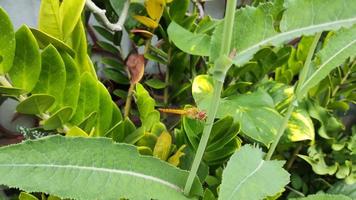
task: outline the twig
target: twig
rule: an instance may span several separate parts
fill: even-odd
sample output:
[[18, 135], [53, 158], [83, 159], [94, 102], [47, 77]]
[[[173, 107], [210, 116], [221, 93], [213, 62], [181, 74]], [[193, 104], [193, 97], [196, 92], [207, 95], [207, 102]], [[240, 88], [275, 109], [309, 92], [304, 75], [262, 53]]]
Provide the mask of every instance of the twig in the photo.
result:
[[112, 31], [120, 31], [123, 29], [124, 23], [127, 17], [130, 4], [130, 0], [126, 0], [122, 11], [120, 15], [119, 20], [115, 23], [111, 23], [108, 19], [105, 14], [107, 10], [99, 8], [95, 3], [90, 0], [86, 0], [86, 7], [92, 12], [98, 16], [106, 27]]
[[202, 3], [198, 0], [195, 2], [197, 9], [198, 7], [199, 13], [199, 19], [200, 19], [204, 18], [205, 14], [204, 9]]

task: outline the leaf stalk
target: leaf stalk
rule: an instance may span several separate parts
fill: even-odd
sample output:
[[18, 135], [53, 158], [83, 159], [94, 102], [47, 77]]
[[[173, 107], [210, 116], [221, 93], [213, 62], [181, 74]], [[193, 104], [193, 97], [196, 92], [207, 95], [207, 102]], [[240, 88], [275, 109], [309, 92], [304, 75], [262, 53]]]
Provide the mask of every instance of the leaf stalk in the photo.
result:
[[[214, 67], [213, 73], [214, 83], [214, 88], [213, 97], [210, 103], [209, 109], [207, 112], [207, 119], [199, 145], [190, 171], [188, 176], [184, 190], [184, 195], [189, 195], [193, 182], [196, 176], [198, 170], [208, 142], [211, 130], [212, 129], [217, 110], [219, 105], [221, 93], [223, 86], [225, 75], [229, 67], [225, 66], [219, 66], [220, 62], [215, 62]], [[224, 21], [224, 35], [220, 51], [220, 58], [227, 58], [231, 50], [231, 42], [233, 31], [234, 20], [235, 14], [235, 9], [237, 4], [237, 0], [228, 0], [226, 7], [226, 13]]]

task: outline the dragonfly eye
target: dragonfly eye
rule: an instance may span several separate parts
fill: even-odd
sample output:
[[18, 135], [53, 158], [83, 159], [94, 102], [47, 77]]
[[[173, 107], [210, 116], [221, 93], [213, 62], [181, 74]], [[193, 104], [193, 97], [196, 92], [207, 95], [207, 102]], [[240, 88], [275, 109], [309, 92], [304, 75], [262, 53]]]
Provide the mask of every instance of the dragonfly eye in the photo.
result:
[[198, 118], [201, 120], [205, 120], [207, 116], [205, 112], [202, 111], [198, 113]]

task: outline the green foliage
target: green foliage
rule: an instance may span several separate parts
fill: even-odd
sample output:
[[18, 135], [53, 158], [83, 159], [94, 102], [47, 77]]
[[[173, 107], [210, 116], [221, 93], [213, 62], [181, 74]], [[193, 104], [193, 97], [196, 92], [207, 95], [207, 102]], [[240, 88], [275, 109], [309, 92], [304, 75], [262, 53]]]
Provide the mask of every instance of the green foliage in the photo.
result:
[[2, 27], [0, 30], [0, 36], [1, 34], [0, 41], [0, 47], [1, 45], [0, 54], [0, 75], [2, 75], [10, 70], [10, 69], [12, 65], [15, 54], [16, 43], [15, 40], [15, 34], [13, 28], [13, 27], [9, 18], [5, 11], [1, 7], [0, 9], [0, 27]]
[[336, 183], [327, 191], [327, 193], [334, 194], [341, 194], [351, 198], [351, 199], [355, 199], [356, 197], [356, 184], [348, 184], [343, 181], [340, 181]]
[[[279, 192], [289, 181], [289, 175], [282, 167], [284, 163], [281, 161], [267, 161], [263, 160], [263, 152], [258, 148], [247, 145], [242, 147], [238, 152], [233, 155], [228, 163], [226, 168], [223, 173], [222, 181], [219, 198], [223, 200], [242, 199], [250, 200], [261, 199], [271, 196]], [[272, 180], [274, 184], [270, 184]]]
[[[260, 142], [261, 142], [267, 146], [272, 142], [276, 134], [282, 119], [281, 115], [274, 109], [274, 103], [272, 98], [263, 90], [259, 90], [250, 94], [230, 96], [230, 97], [220, 100], [217, 117], [222, 118], [225, 116], [230, 116], [234, 117], [235, 121], [239, 122], [243, 133], [249, 137]], [[211, 98], [213, 91], [212, 92], [213, 87], [211, 78], [207, 76], [197, 76], [193, 83], [193, 96], [199, 108], [203, 110], [206, 110], [210, 102], [209, 97]], [[272, 121], [267, 119], [275, 119]]]
[[[172, 22], [168, 28], [168, 30], [167, 30], [171, 40], [173, 41], [175, 45], [185, 52], [195, 55], [208, 56], [209, 54], [210, 44], [210, 40], [208, 36], [204, 34], [194, 34], [186, 30], [175, 22]], [[186, 40], [182, 40], [182, 38], [186, 38]]]
[[40, 75], [41, 69], [41, 59], [39, 49], [36, 40], [27, 26], [23, 25], [15, 34], [16, 40], [16, 49], [14, 61], [13, 65], [9, 74], [12, 78], [12, 82], [14, 86], [22, 89], [28, 92], [32, 91], [36, 84]]
[[[0, 148], [0, 182], [29, 191], [50, 193], [21, 193], [19, 198], [52, 199], [68, 198], [85, 199], [146, 199], [289, 199], [325, 191], [334, 195], [318, 194], [304, 199], [353, 199], [353, 189], [356, 178], [355, 156], [356, 148], [356, 128], [347, 120], [356, 101], [355, 88], [355, 2], [351, 0], [330, 1], [310, 0], [239, 1], [236, 9], [236, 0], [227, 1], [224, 20], [214, 19], [204, 11], [204, 1], [175, 0], [94, 1], [42, 0], [39, 17], [39, 30], [22, 26], [15, 34], [7, 14], [0, 8], [0, 93], [4, 99], [9, 97], [20, 101], [16, 110], [20, 113], [36, 115], [39, 119], [38, 128], [19, 127], [25, 139], [45, 138]], [[128, 55], [124, 46], [127, 42], [121, 31], [113, 31], [105, 22], [122, 23], [129, 35], [130, 48]], [[185, 108], [177, 113], [186, 114], [180, 117], [165, 113], [161, 115], [156, 107]], [[104, 17], [99, 26], [92, 26], [92, 13], [98, 19]], [[144, 58], [138, 63], [129, 59], [132, 54]], [[248, 144], [256, 142], [263, 144], [262, 150]], [[138, 72], [143, 75], [138, 82], [132, 80]], [[96, 11], [91, 5], [83, 12], [85, 3], [98, 6]], [[291, 184], [284, 189], [289, 180], [287, 171], [291, 173]], [[107, 137], [122, 144], [115, 144], [108, 139], [91, 137]], [[67, 136], [44, 137], [60, 133]], [[101, 16], [99, 9], [105, 9], [105, 16]], [[125, 106], [125, 119], [120, 115]], [[93, 56], [97, 62], [93, 63], [88, 56]], [[132, 186], [132, 180], [140, 189]], [[23, 173], [29, 178], [23, 180]]]
[[354, 36], [356, 35], [356, 26], [352, 27], [354, 28], [340, 30], [334, 36], [330, 37], [327, 43], [321, 51], [316, 55], [318, 56], [313, 66], [318, 67], [315, 69], [313, 69], [313, 72], [309, 72], [308, 77], [304, 82], [300, 83], [300, 87], [297, 90], [297, 96], [301, 98], [314, 86], [316, 85], [323, 79], [335, 68], [343, 63], [346, 59], [355, 55], [356, 49], [356, 40]]
[[[152, 157], [140, 156], [135, 148], [129, 145], [123, 144], [115, 144], [108, 139], [98, 138], [93, 138], [89, 139], [78, 137], [69, 137], [56, 136], [34, 141], [28, 141], [21, 144], [1, 148], [0, 165], [0, 172], [2, 176], [0, 183], [11, 186], [20, 188], [30, 192], [37, 191], [41, 191], [60, 196], [64, 198], [87, 199], [114, 199], [122, 197], [132, 199], [143, 199], [148, 197], [156, 199], [165, 199], [168, 195], [172, 199], [189, 199], [181, 193], [187, 173]], [[202, 189], [196, 177], [191, 195], [202, 195]], [[132, 189], [132, 182], [141, 189]], [[97, 188], [101, 188], [99, 197]], [[27, 175], [27, 179], [19, 178]], [[47, 183], [50, 176], [51, 184]], [[55, 149], [49, 152], [48, 149]], [[119, 162], [112, 162], [119, 159]], [[86, 185], [85, 190], [82, 185]], [[33, 152], [31, 149], [37, 149]]]
[[351, 199], [345, 196], [341, 195], [337, 195], [323, 194], [317, 194], [315, 195], [311, 195], [307, 197], [303, 198], [293, 199], [294, 200], [337, 200], [335, 199], [340, 200], [351, 200]]

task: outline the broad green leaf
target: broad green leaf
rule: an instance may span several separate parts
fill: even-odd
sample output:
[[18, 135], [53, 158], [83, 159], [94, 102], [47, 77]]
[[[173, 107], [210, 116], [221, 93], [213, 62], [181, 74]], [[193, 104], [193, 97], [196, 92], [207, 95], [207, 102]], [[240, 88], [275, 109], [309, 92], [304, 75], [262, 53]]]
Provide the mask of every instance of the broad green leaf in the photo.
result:
[[142, 127], [138, 128], [132, 132], [128, 133], [127, 137], [125, 138], [124, 143], [131, 144], [135, 144], [141, 139], [145, 136], [145, 127]]
[[50, 45], [44, 49], [41, 54], [42, 67], [39, 79], [35, 87], [32, 92], [34, 94], [40, 94], [40, 93], [52, 95], [56, 100], [55, 106], [59, 105], [62, 101], [63, 97], [63, 94], [66, 82], [66, 73], [64, 63], [59, 53], [56, 48]]
[[140, 83], [136, 84], [136, 94], [135, 92], [136, 100], [136, 104], [137, 104], [140, 115], [141, 122], [146, 125], [147, 130], [151, 130], [150, 129], [154, 123], [159, 122], [159, 112], [155, 111], [155, 106], [156, 104], [154, 100]]
[[310, 117], [306, 111], [301, 109], [298, 109], [292, 113], [290, 120], [289, 119], [288, 126], [286, 131], [287, 132], [283, 135], [289, 139], [287, 140], [294, 142], [298, 141], [309, 140], [313, 141], [315, 136], [314, 127], [314, 125]]
[[332, 194], [341, 194], [349, 197], [353, 199], [356, 199], [356, 183], [352, 184], [347, 184], [347, 183], [343, 181], [340, 181], [336, 183], [329, 189], [328, 189], [327, 193]]
[[[277, 46], [302, 35], [311, 35], [315, 33], [330, 30], [336, 30], [342, 27], [349, 27], [356, 23], [356, 2], [353, 0], [341, 0], [337, 1], [331, 0], [286, 0], [284, 4], [285, 10], [282, 17], [279, 28], [281, 32], [277, 33], [274, 28], [274, 22], [272, 18], [272, 4], [261, 4], [258, 8], [248, 7], [241, 9], [236, 12], [235, 19], [232, 49], [236, 47], [237, 55], [234, 59], [234, 64], [241, 66], [247, 62], [261, 47], [271, 45]], [[211, 56], [211, 60], [215, 60], [218, 56], [222, 33], [222, 25], [218, 26], [212, 39]]]
[[113, 9], [118, 16], [120, 16], [121, 13], [125, 3], [125, 1], [110, 0], [110, 3]]
[[147, 13], [152, 20], [157, 21], [160, 19], [163, 13], [164, 8], [165, 4], [165, 0], [145, 0], [144, 4], [145, 4], [146, 9]]
[[241, 141], [235, 137], [231, 140], [225, 145], [220, 148], [213, 151], [205, 152], [204, 157], [203, 157], [206, 162], [206, 164], [214, 166], [224, 164], [227, 159], [241, 147]]
[[[259, 90], [252, 93], [232, 96], [221, 99], [216, 118], [223, 118], [227, 116], [232, 116], [236, 121], [240, 123], [242, 132], [249, 137], [262, 143], [267, 146], [272, 142], [282, 121], [282, 117], [274, 108], [274, 102], [270, 95], [263, 90]], [[207, 110], [213, 93], [213, 82], [211, 77], [204, 75], [196, 77], [193, 82], [192, 91], [195, 101], [200, 110]]]
[[[266, 198], [267, 196], [271, 196], [277, 193], [285, 187], [289, 182], [289, 173], [283, 169], [284, 161], [267, 161], [263, 160], [264, 154], [260, 149], [249, 145], [245, 145], [231, 157], [224, 172], [223, 171], [222, 183], [220, 187], [219, 200], [236, 200], [240, 199], [247, 200], [253, 200]], [[270, 184], [272, 180], [273, 184]]]
[[343, 29], [337, 32], [329, 39], [327, 43], [322, 50], [318, 52], [317, 57], [318, 59], [314, 61], [314, 66], [316, 67], [315, 71], [308, 75], [305, 81], [300, 83], [300, 87], [297, 88], [297, 97], [300, 99], [307, 94], [310, 89], [316, 85], [321, 81], [335, 68], [339, 66], [344, 63], [347, 58], [356, 56], [356, 25], [352, 28], [348, 29]]
[[12, 66], [13, 60], [14, 60], [16, 43], [15, 39], [15, 35], [12, 24], [9, 17], [5, 11], [1, 6], [0, 9], [0, 59], [0, 75], [2, 75], [9, 71]]
[[192, 33], [182, 27], [176, 23], [177, 22], [172, 21], [168, 28], [167, 32], [168, 32], [170, 40], [172, 40], [175, 45], [180, 49], [185, 52], [190, 54], [204, 56], [208, 56], [210, 52], [210, 38], [208, 35], [204, 34], [198, 34]]
[[[140, 156], [135, 147], [125, 144], [114, 144], [111, 139], [99, 138], [67, 137], [59, 136], [53, 136], [35, 140], [30, 140], [23, 143], [0, 148], [0, 183], [11, 187], [15, 187], [29, 192], [34, 191], [39, 191], [65, 198], [84, 200], [92, 200], [96, 199], [101, 200], [126, 198], [131, 199], [164, 199], [181, 200], [190, 198], [183, 195], [182, 191], [189, 172], [184, 171], [152, 157], [144, 156]], [[196, 178], [194, 182], [191, 195], [202, 195], [203, 191], [198, 179]], [[100, 194], [97, 192], [100, 187]]]
[[169, 13], [171, 17], [172, 20], [177, 22], [181, 22], [183, 21], [186, 14], [188, 7], [189, 9], [190, 1], [188, 0], [174, 0], [170, 6]]
[[126, 74], [125, 74], [120, 70], [113, 68], [106, 67], [103, 71], [106, 78], [111, 80], [117, 83], [127, 85], [131, 82], [130, 81]]
[[91, 134], [95, 133], [92, 131], [96, 129], [95, 125], [97, 122], [97, 117], [98, 115], [96, 111], [92, 112], [84, 117], [84, 119], [80, 122], [81, 123], [77, 126], [87, 133], [93, 133]]
[[297, 155], [301, 158], [307, 162], [311, 165], [313, 170], [316, 174], [323, 175], [331, 175], [335, 174], [338, 168], [338, 164], [336, 163], [335, 163], [332, 165], [328, 165], [324, 158], [325, 156], [321, 149], [317, 148], [314, 144], [313, 146], [309, 147], [308, 152], [309, 156], [301, 155]]
[[92, 77], [89, 73], [84, 73], [81, 78], [80, 86], [80, 90], [77, 108], [75, 113], [71, 120], [73, 124], [77, 125], [83, 121], [88, 115], [94, 112], [97, 112], [99, 108], [100, 98], [100, 97], [97, 84], [97, 80]]
[[44, 129], [47, 130], [53, 130], [59, 128], [61, 128], [65, 123], [69, 121], [73, 112], [73, 109], [70, 107], [65, 107], [59, 110], [47, 119], [45, 120], [41, 123]]
[[41, 71], [41, 59], [38, 45], [35, 38], [27, 26], [23, 25], [16, 33], [16, 50], [15, 57], [12, 69], [9, 71], [9, 75], [14, 86], [22, 89], [30, 93], [34, 87], [35, 87], [40, 75]]
[[20, 88], [11, 87], [1, 86], [0, 87], [0, 94], [11, 96], [17, 96], [22, 94], [26, 94], [27, 92]]
[[118, 48], [108, 42], [102, 41], [98, 41], [97, 44], [100, 47], [105, 50], [112, 53], [112, 54], [116, 55], [120, 55], [120, 52]]
[[55, 97], [45, 94], [35, 94], [31, 96], [18, 104], [17, 109], [16, 107], [17, 112], [19, 112], [25, 114], [40, 114], [44, 113], [51, 107], [52, 107], [55, 102]]
[[78, 102], [80, 87], [80, 76], [78, 67], [72, 57], [68, 56], [70, 55], [65, 52], [61, 52], [61, 56], [65, 66], [66, 74], [66, 81], [64, 90], [63, 94], [63, 98], [61, 104], [62, 107], [68, 106], [72, 108], [73, 112], [72, 115], [76, 109]]
[[41, 2], [39, 14], [39, 23], [38, 21], [39, 26], [39, 30], [40, 30], [60, 40], [63, 40], [63, 36], [62, 27], [61, 21], [59, 13], [60, 3], [58, 0], [43, 0]]
[[78, 20], [78, 21], [73, 31], [71, 36], [67, 42], [68, 45], [74, 50], [76, 54], [75, 56], [75, 60], [79, 69], [80, 74], [83, 74], [84, 72], [88, 72], [94, 77], [96, 77], [96, 73], [93, 65], [88, 55], [87, 48], [86, 32], [85, 31], [84, 26], [81, 20]]
[[25, 192], [21, 192], [19, 196], [19, 200], [37, 200], [39, 199], [31, 194]]
[[[93, 27], [95, 30], [97, 32], [102, 36], [109, 41], [113, 41], [114, 40], [114, 36], [113, 33], [112, 33], [108, 30], [100, 26], [96, 26], [94, 25]], [[124, 1], [115, 1], [113, 2], [117, 2], [120, 3]]]
[[[122, 142], [123, 137], [124, 139], [124, 128], [122, 124], [123, 120], [122, 119], [122, 115], [120, 110], [117, 105], [113, 102], [112, 103], [112, 117], [110, 129], [105, 133], [105, 136], [113, 138], [114, 140], [114, 141], [118, 142]], [[119, 138], [122, 140], [115, 140], [115, 139]], [[114, 136], [117, 137], [114, 139]]]
[[113, 111], [113, 107], [111, 96], [106, 88], [103, 84], [99, 82], [98, 84], [99, 98], [99, 104], [98, 117], [95, 131], [94, 135], [97, 136], [104, 136], [106, 132], [110, 127], [112, 119]]
[[74, 0], [76, 1], [70, 0], [63, 0], [61, 4], [59, 10], [59, 14], [62, 33], [63, 40], [65, 41], [70, 35], [74, 29], [78, 21], [81, 20], [81, 14], [85, 4], [85, 0]]
[[89, 135], [84, 131], [80, 128], [76, 126], [71, 127], [68, 131], [67, 133], [66, 131], [66, 136], [73, 137], [89, 137]]
[[166, 87], [167, 86], [166, 83], [165, 83], [162, 81], [158, 79], [150, 79], [146, 81], [145, 80], [145, 84], [146, 84], [151, 87], [155, 89], [162, 89]]
[[30, 29], [32, 33], [35, 37], [40, 48], [44, 48], [51, 44], [59, 50], [60, 50], [64, 51], [68, 53], [72, 56], [74, 57], [75, 56], [75, 52], [66, 44], [60, 40], [44, 32], [34, 28], [30, 28]]
[[338, 195], [324, 194], [316, 194], [314, 195], [309, 195], [308, 197], [300, 198], [294, 198], [290, 200], [352, 200], [352, 199], [346, 196], [342, 195]]

